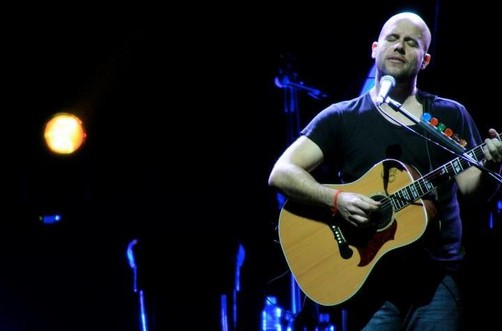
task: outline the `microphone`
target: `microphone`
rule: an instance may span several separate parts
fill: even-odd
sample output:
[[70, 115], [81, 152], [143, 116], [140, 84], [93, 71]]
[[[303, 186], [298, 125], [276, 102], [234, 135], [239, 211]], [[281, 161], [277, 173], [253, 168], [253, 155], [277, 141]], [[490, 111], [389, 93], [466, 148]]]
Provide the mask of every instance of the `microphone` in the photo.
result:
[[135, 270], [136, 266], [133, 249], [134, 245], [136, 245], [138, 241], [139, 240], [135, 239], [128, 244], [127, 251], [126, 256], [127, 254], [128, 261], [131, 268]]
[[133, 248], [137, 243], [138, 241], [139, 240], [135, 239], [128, 244], [127, 253], [126, 253], [129, 263], [129, 264], [133, 271], [133, 292], [137, 292], [138, 287], [137, 274], [137, 268], [134, 255]]
[[376, 101], [377, 106], [379, 106], [383, 103], [384, 103], [387, 98], [390, 91], [395, 85], [396, 82], [394, 77], [393, 77], [389, 75], [384, 75], [380, 80], [380, 88]]

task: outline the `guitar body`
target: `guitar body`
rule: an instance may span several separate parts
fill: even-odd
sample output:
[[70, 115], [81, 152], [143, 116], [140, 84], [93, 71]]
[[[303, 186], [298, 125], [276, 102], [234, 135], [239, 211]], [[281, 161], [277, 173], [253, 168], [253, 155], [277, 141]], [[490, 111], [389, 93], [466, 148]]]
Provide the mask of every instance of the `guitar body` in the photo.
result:
[[379, 260], [390, 251], [415, 242], [423, 235], [434, 212], [432, 201], [420, 199], [406, 203], [406, 208], [396, 208], [389, 197], [396, 191], [411, 184], [420, 174], [413, 168], [397, 160], [387, 159], [375, 165], [360, 179], [348, 184], [326, 184], [328, 186], [350, 192], [357, 192], [383, 202], [381, 210], [375, 214], [375, 219], [367, 230], [355, 229], [343, 220], [332, 217], [330, 211], [323, 208], [305, 205], [288, 200], [281, 209], [278, 226], [280, 243], [288, 265], [302, 291], [316, 303], [327, 306], [337, 305], [351, 298], [362, 286]]

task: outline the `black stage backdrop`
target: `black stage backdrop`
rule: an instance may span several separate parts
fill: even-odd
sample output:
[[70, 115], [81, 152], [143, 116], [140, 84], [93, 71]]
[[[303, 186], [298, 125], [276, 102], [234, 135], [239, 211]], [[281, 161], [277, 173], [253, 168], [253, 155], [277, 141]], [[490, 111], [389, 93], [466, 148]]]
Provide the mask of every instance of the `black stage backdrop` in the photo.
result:
[[[298, 81], [322, 91], [328, 96], [320, 101], [300, 91], [297, 106], [301, 126], [328, 103], [358, 95], [372, 65], [371, 46], [386, 18], [402, 10], [418, 11], [429, 23], [435, 35], [432, 47], [433, 62], [418, 82], [421, 88], [462, 101], [470, 110], [483, 133], [493, 126], [502, 131], [494, 117], [498, 110], [490, 103], [499, 94], [496, 80], [500, 74], [492, 47], [497, 39], [494, 12], [489, 7], [436, 1], [396, 1], [384, 4], [311, 5], [276, 4], [275, 8], [251, 3], [236, 7], [198, 5], [192, 8], [105, 7], [88, 5], [51, 11], [48, 7], [14, 11], [15, 24], [6, 27], [3, 111], [4, 209], [1, 223], [0, 328], [7, 330], [139, 330], [137, 295], [132, 290], [132, 272], [126, 256], [127, 245], [135, 238], [140, 285], [144, 288], [151, 331], [167, 330], [184, 323], [187, 329], [220, 330], [220, 295], [231, 295], [235, 282], [236, 261], [239, 244], [245, 248], [239, 299], [239, 322], [242, 330], [258, 330], [260, 308], [265, 294], [276, 294], [286, 308], [289, 304], [289, 276], [275, 233], [279, 209], [275, 193], [267, 187], [267, 177], [273, 163], [290, 138], [283, 91], [273, 82], [285, 67]], [[470, 247], [467, 266], [474, 274], [466, 279], [468, 292], [479, 307], [480, 293], [496, 296], [500, 289], [496, 280], [499, 261], [496, 245], [500, 223], [489, 228], [489, 215], [497, 210], [494, 205], [466, 207], [466, 244]], [[41, 139], [43, 123], [51, 113], [76, 107], [86, 126], [88, 137], [83, 147], [73, 156], [61, 157], [48, 154]], [[41, 225], [37, 216], [55, 212], [63, 213], [62, 223]], [[488, 323], [496, 319], [494, 309], [486, 305]]]

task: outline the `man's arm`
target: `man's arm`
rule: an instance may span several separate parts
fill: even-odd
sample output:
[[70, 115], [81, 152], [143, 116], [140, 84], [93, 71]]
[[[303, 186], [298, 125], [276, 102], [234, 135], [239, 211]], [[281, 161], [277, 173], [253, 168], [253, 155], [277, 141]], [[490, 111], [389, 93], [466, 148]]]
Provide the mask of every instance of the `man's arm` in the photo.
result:
[[[474, 166], [473, 166], [457, 176], [456, 180], [460, 191], [463, 195], [475, 198], [477, 200], [482, 200], [489, 199], [495, 195], [500, 188], [500, 183], [486, 172], [481, 170]], [[486, 160], [485, 165], [486, 168], [496, 173], [500, 174], [502, 169], [502, 142], [498, 136], [496, 130], [490, 128], [489, 132], [490, 138], [485, 139], [485, 144], [483, 151]]]
[[310, 173], [314, 169], [323, 162], [324, 158], [322, 151], [313, 141], [304, 136], [300, 136], [297, 140], [290, 145], [279, 158], [276, 162], [270, 174], [268, 182], [270, 186], [274, 187], [290, 198], [303, 202], [321, 206], [332, 207], [335, 190], [319, 183]]
[[326, 207], [337, 211], [346, 221], [355, 226], [365, 226], [369, 224], [371, 212], [375, 211], [379, 208], [380, 203], [362, 194], [354, 192], [347, 192], [331, 188], [318, 182], [309, 172], [315, 169], [324, 159], [322, 151], [313, 141], [306, 137], [300, 136], [279, 158], [273, 168], [269, 177], [269, 185], [276, 188], [290, 198], [305, 203]]

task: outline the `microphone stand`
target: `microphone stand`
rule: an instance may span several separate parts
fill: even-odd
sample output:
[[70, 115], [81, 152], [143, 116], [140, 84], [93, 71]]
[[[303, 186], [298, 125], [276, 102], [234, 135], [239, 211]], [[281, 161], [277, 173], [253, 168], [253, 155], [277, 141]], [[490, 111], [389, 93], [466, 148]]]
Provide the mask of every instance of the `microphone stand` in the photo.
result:
[[128, 245], [126, 254], [128, 258], [129, 264], [133, 272], [133, 291], [138, 294], [140, 319], [141, 331], [148, 331], [148, 328], [146, 312], [144, 298], [144, 293], [142, 289], [138, 287], [138, 272], [137, 265], [135, 261], [134, 252], [133, 247], [138, 243], [138, 239], [133, 239]]
[[[298, 106], [298, 92], [301, 91], [306, 92], [308, 96], [314, 99], [319, 100], [327, 98], [329, 96], [320, 90], [313, 87], [305, 85], [302, 81], [298, 80], [297, 74], [291, 67], [291, 63], [287, 63], [280, 70], [280, 74], [274, 78], [275, 85], [279, 88], [284, 89], [284, 112], [287, 116], [288, 123], [287, 127], [288, 131], [287, 137], [289, 143], [292, 143], [296, 138], [301, 128], [299, 107]], [[295, 279], [293, 274], [291, 272], [290, 279], [290, 297], [291, 312], [295, 317], [300, 313], [303, 294]], [[278, 193], [277, 198], [281, 207], [284, 204], [285, 198], [282, 194]], [[292, 59], [285, 59], [290, 61]]]
[[457, 143], [452, 139], [448, 137], [441, 132], [436, 128], [425, 121], [423, 119], [419, 120], [410, 113], [398, 102], [389, 97], [384, 100], [392, 109], [399, 112], [405, 116], [413, 122], [430, 133], [438, 140], [442, 142], [442, 144], [436, 144], [439, 146], [456, 156], [457, 156], [465, 160], [467, 163], [475, 166], [482, 171], [484, 171], [494, 178], [497, 181], [502, 184], [502, 177], [495, 172], [485, 167], [479, 162], [472, 158], [471, 155], [467, 154], [465, 148]]
[[245, 257], [245, 250], [243, 245], [239, 243], [238, 251], [236, 259], [235, 276], [235, 280], [233, 292], [233, 303], [232, 307], [233, 317], [233, 329], [234, 331], [238, 330], [238, 294], [241, 288], [240, 284], [241, 268], [243, 265]]

